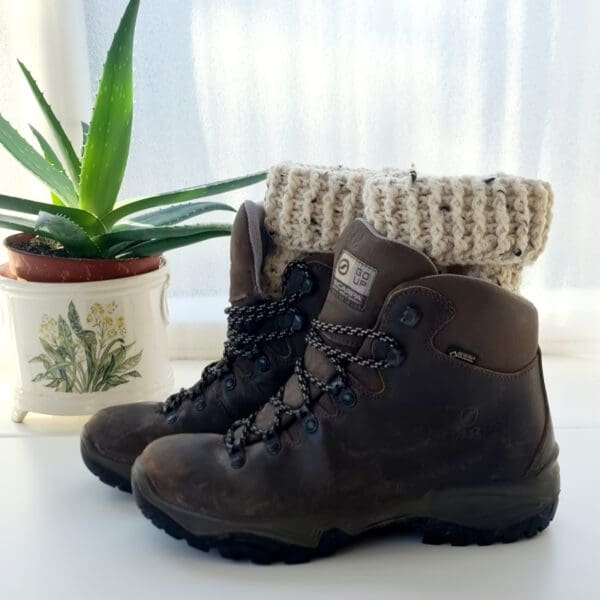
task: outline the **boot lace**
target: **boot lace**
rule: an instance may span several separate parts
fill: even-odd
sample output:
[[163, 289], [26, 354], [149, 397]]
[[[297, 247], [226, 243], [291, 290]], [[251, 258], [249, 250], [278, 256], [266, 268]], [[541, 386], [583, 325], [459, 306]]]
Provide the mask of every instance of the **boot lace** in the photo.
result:
[[[267, 401], [273, 408], [273, 418], [268, 429], [262, 429], [257, 426], [256, 419], [260, 409], [249, 416], [234, 422], [225, 435], [225, 444], [233, 467], [240, 468], [245, 462], [245, 447], [253, 436], [264, 441], [269, 453], [274, 454], [281, 448], [278, 433], [282, 426], [282, 420], [285, 415], [301, 420], [308, 433], [315, 433], [318, 427], [318, 421], [311, 408], [315, 401], [311, 394], [310, 383], [324, 393], [328, 393], [344, 407], [349, 408], [356, 404], [356, 395], [347, 382], [347, 370], [350, 364], [354, 364], [373, 369], [386, 369], [400, 364], [405, 358], [404, 352], [395, 339], [391, 336], [378, 330], [330, 323], [313, 318], [306, 340], [307, 345], [316, 348], [328, 359], [335, 369], [335, 375], [327, 382], [320, 379], [305, 368], [303, 358], [296, 359], [294, 371], [302, 397], [302, 402], [298, 408], [291, 407], [283, 401], [284, 385]], [[388, 347], [384, 358], [361, 357], [333, 346], [323, 340], [320, 333], [338, 334], [375, 340], [383, 343]], [[236, 441], [236, 430], [239, 436]]]
[[[239, 357], [254, 359], [261, 354], [261, 345], [285, 339], [297, 333], [304, 325], [301, 314], [294, 309], [294, 305], [313, 290], [313, 280], [309, 268], [303, 262], [293, 261], [287, 265], [282, 277], [282, 289], [284, 290], [294, 269], [300, 271], [303, 277], [302, 284], [298, 290], [284, 295], [280, 298], [266, 300], [247, 306], [231, 306], [224, 310], [228, 316], [227, 335], [222, 358], [208, 365], [204, 370], [199, 380], [189, 388], [182, 388], [176, 393], [171, 395], [161, 406], [161, 412], [173, 418], [183, 402], [200, 399], [200, 408], [204, 408], [205, 404], [202, 395], [207, 386], [231, 372], [235, 360]], [[267, 333], [252, 331], [262, 323], [290, 312], [289, 324]]]

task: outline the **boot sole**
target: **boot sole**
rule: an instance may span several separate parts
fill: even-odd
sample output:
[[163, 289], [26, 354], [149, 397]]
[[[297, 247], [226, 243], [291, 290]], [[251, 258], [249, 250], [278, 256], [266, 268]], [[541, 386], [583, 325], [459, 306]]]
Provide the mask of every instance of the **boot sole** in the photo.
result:
[[339, 529], [331, 529], [322, 533], [315, 548], [281, 541], [270, 537], [241, 532], [233, 532], [217, 535], [195, 535], [181, 525], [156, 504], [165, 504], [155, 498], [150, 485], [139, 476], [132, 477], [134, 498], [142, 513], [157, 527], [176, 539], [184, 539], [192, 547], [207, 552], [214, 548], [225, 558], [262, 564], [284, 563], [297, 564], [332, 555], [339, 550], [358, 541], [391, 533], [415, 534], [420, 535], [423, 544], [461, 546], [474, 545], [485, 546], [497, 543], [512, 543], [522, 539], [532, 538], [548, 527], [554, 517], [558, 503], [558, 495], [546, 502], [538, 503], [534, 514], [511, 524], [492, 528], [467, 526], [451, 521], [430, 517], [405, 516], [381, 525], [376, 525], [356, 534], [350, 534]]
[[118, 472], [118, 469], [122, 470], [128, 467], [118, 463], [114, 463], [93, 450], [91, 442], [86, 437], [84, 432], [81, 437], [80, 448], [82, 458], [84, 463], [90, 472], [94, 475], [103, 483], [127, 493], [132, 493], [130, 477], [124, 477], [123, 474]]

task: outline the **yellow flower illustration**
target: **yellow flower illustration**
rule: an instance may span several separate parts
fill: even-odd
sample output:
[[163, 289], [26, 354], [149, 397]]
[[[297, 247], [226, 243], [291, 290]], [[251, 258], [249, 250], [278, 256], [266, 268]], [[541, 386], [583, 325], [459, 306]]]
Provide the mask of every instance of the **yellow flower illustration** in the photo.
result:
[[118, 307], [114, 301], [107, 304], [94, 303], [90, 306], [85, 319], [88, 329], [83, 329], [79, 314], [72, 300], [69, 304], [66, 320], [61, 314], [56, 318], [46, 314], [42, 316], [39, 332], [39, 339], [44, 352], [32, 358], [29, 362], [42, 363], [43, 369], [33, 378], [33, 382], [44, 382], [44, 385], [57, 391], [82, 393], [104, 391], [123, 384], [142, 376], [136, 369], [141, 359], [143, 350], [131, 356], [127, 353], [135, 343], [125, 344], [126, 322], [124, 316], [116, 314]]

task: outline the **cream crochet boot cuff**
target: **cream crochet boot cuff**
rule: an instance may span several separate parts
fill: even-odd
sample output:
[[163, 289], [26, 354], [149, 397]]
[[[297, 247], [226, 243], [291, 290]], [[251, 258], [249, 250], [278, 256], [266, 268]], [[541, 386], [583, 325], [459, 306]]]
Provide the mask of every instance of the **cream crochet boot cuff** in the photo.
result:
[[331, 251], [344, 228], [357, 217], [364, 216], [363, 189], [366, 180], [378, 173], [402, 176], [407, 172], [399, 171], [377, 171], [365, 169], [352, 169], [342, 166], [335, 167], [315, 166], [286, 162], [269, 168], [265, 201], [266, 216], [265, 223], [276, 244], [307, 251]]
[[364, 169], [353, 169], [342, 166], [333, 167], [313, 166], [290, 162], [283, 162], [269, 169], [265, 202], [266, 215], [265, 224], [275, 243], [275, 248], [267, 255], [263, 269], [263, 286], [269, 293], [274, 293], [285, 265], [303, 252], [325, 252], [332, 251], [341, 232], [355, 218], [364, 216], [363, 191], [365, 181], [378, 173], [405, 176], [406, 171], [387, 169], [380, 171]]
[[523, 266], [533, 263], [545, 246], [551, 221], [553, 197], [551, 186], [543, 181], [500, 174], [494, 177], [400, 177], [377, 175], [367, 180], [364, 189], [365, 216], [379, 232], [389, 238], [404, 242], [428, 255], [441, 270], [474, 276], [494, 282], [512, 291], [518, 291]]
[[547, 240], [553, 196], [550, 185], [546, 182], [505, 175], [493, 177], [417, 177], [416, 173], [389, 169], [379, 171], [338, 167], [311, 166], [287, 162], [272, 167], [269, 171], [265, 201], [265, 222], [276, 246], [267, 256], [263, 270], [263, 284], [267, 291], [274, 292], [285, 265], [303, 252], [331, 252], [342, 230], [356, 217], [365, 217], [382, 234], [415, 247], [429, 256], [442, 271], [461, 273], [489, 280], [517, 292], [523, 266], [532, 263], [542, 251]]

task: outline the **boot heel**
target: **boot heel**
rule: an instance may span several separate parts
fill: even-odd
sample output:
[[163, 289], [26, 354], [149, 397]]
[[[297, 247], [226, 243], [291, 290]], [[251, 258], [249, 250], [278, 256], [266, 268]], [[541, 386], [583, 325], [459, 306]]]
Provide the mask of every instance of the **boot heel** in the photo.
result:
[[554, 502], [547, 504], [536, 514], [518, 523], [505, 527], [491, 529], [485, 528], [477, 528], [459, 525], [455, 523], [441, 521], [437, 519], [427, 519], [423, 527], [422, 540], [423, 544], [431, 544], [435, 545], [448, 544], [455, 546], [464, 546], [473, 544], [482, 545], [488, 545], [496, 543], [510, 543], [525, 538], [532, 538], [548, 527], [555, 514], [558, 503], [558, 497]]
[[512, 542], [524, 538], [532, 537], [547, 527], [555, 515], [560, 487], [559, 464], [555, 462], [546, 467], [535, 477], [515, 482], [504, 482], [466, 488], [431, 491], [426, 498], [427, 514], [422, 527], [424, 543], [437, 544], [448, 543], [455, 545], [479, 544], [483, 545], [499, 542]]

